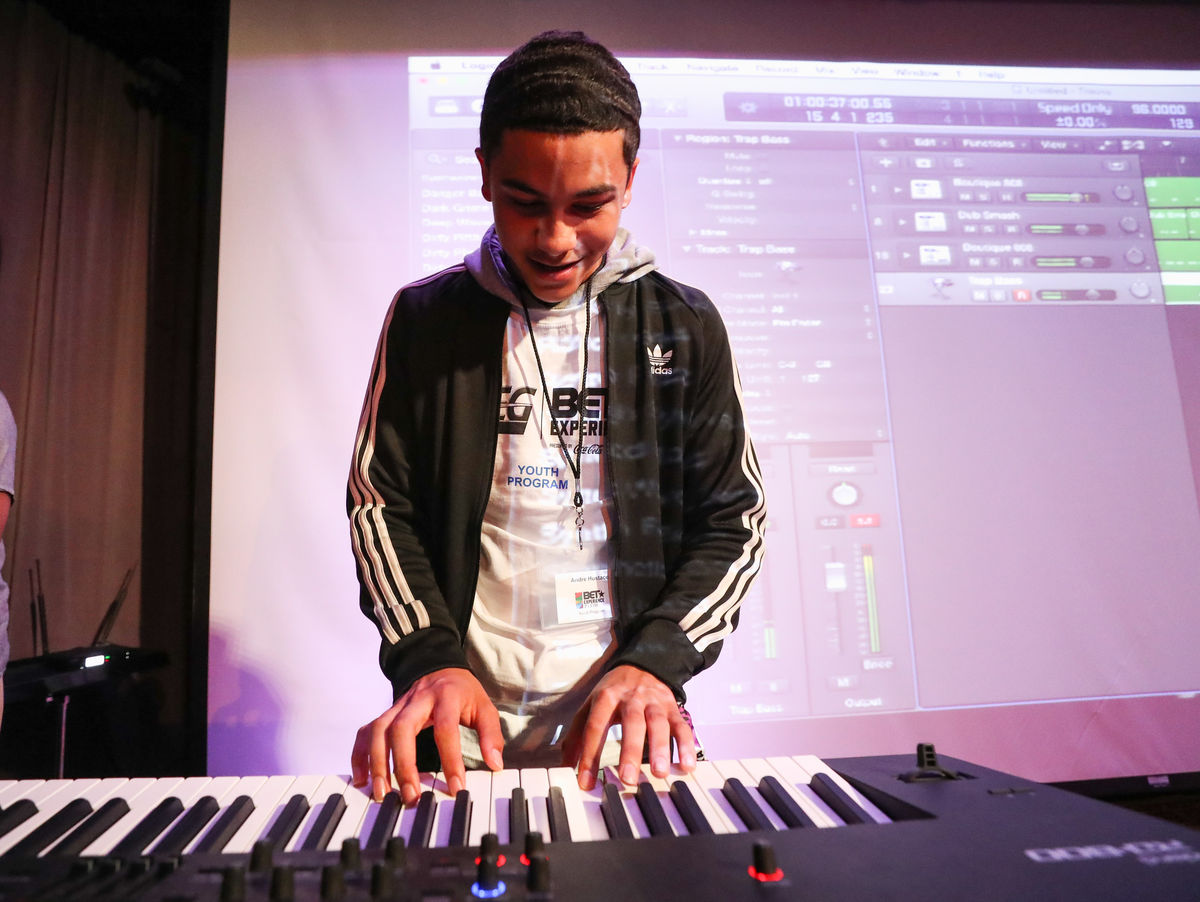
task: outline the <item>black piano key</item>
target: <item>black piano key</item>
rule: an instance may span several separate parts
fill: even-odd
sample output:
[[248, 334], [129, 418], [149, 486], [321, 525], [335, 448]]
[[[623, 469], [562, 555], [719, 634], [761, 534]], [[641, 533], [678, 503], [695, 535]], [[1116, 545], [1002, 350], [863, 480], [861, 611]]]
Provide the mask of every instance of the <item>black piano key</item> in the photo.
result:
[[469, 793], [466, 789], [457, 791], [455, 796], [448, 839], [447, 843], [449, 847], [461, 847], [467, 844], [468, 834], [473, 806]]
[[50, 854], [57, 856], [78, 856], [91, 844], [130, 812], [129, 802], [121, 798], [114, 798], [108, 800], [81, 823], [76, 828], [53, 847]]
[[765, 775], [758, 784], [759, 792], [788, 828], [800, 828], [810, 826], [816, 826], [814, 822], [777, 778], [771, 775]]
[[811, 779], [809, 785], [820, 798], [847, 824], [867, 823], [872, 820], [869, 814], [826, 773], [816, 773]]
[[564, 796], [560, 786], [550, 786], [547, 803], [548, 824], [551, 842], [571, 842], [571, 835]]
[[35, 803], [29, 799], [19, 799], [0, 812], [0, 838], [37, 813], [38, 809]]
[[387, 793], [380, 804], [379, 810], [365, 843], [365, 849], [382, 850], [393, 835], [403, 805], [401, 796], [394, 790]]
[[176, 856], [182, 854], [188, 845], [212, 819], [221, 808], [214, 796], [208, 795], [197, 800], [156, 845], [153, 850], [156, 855]]
[[774, 826], [759, 807], [756, 801], [739, 779], [734, 776], [726, 780], [722, 788], [722, 793], [748, 830], [755, 830], [774, 831]]
[[172, 824], [183, 811], [183, 803], [176, 797], [163, 798], [156, 807], [145, 815], [111, 850], [111, 856], [122, 858], [138, 856], [148, 847], [150, 843]]
[[430, 844], [436, 811], [436, 798], [433, 792], [426, 790], [421, 795], [417, 803], [415, 816], [412, 823], [412, 828], [408, 842], [409, 848], [428, 848]]
[[652, 836], [674, 836], [674, 832], [660, 801], [652, 785], [648, 783], [640, 783], [635, 792], [635, 799], [646, 823], [647, 828]]
[[255, 806], [252, 797], [244, 794], [235, 799], [233, 803], [220, 814], [209, 830], [193, 849], [194, 853], [221, 852], [253, 811]]
[[300, 846], [301, 850], [308, 851], [322, 851], [327, 847], [335, 829], [346, 811], [346, 801], [343, 793], [331, 793], [323, 804], [308, 833]]
[[511, 794], [509, 809], [509, 836], [510, 842], [516, 842], [529, 831], [528, 822], [528, 812], [525, 793], [523, 789], [516, 787]]
[[633, 838], [633, 832], [624, 808], [623, 801], [617, 786], [612, 783], [606, 783], [602, 790], [601, 810], [610, 838], [616, 839], [625, 838]]
[[689, 785], [683, 780], [677, 780], [671, 784], [669, 791], [671, 798], [685, 825], [690, 835], [711, 834], [715, 832], [712, 826], [708, 821], [690, 789]]
[[280, 849], [284, 847], [302, 823], [309, 809], [309, 801], [304, 795], [296, 794], [289, 799], [276, 819], [261, 840], [273, 849]]
[[11, 857], [36, 856], [87, 817], [93, 810], [90, 802], [86, 799], [78, 798], [72, 800], [10, 848], [6, 854]]

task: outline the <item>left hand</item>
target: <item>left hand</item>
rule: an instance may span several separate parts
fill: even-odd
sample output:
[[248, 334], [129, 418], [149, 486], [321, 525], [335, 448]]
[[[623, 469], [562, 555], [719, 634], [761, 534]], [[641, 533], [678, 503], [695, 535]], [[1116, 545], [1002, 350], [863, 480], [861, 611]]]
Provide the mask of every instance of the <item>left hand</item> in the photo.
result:
[[652, 674], [630, 665], [621, 665], [606, 673], [597, 684], [571, 723], [563, 743], [563, 761], [566, 766], [577, 767], [578, 786], [587, 792], [595, 786], [601, 752], [610, 726], [615, 723], [621, 723], [622, 735], [618, 774], [624, 784], [637, 784], [644, 750], [648, 750], [651, 773], [657, 777], [666, 777], [670, 771], [672, 737], [676, 743], [680, 767], [689, 772], [695, 768], [696, 754], [692, 728], [683, 718], [672, 690]]

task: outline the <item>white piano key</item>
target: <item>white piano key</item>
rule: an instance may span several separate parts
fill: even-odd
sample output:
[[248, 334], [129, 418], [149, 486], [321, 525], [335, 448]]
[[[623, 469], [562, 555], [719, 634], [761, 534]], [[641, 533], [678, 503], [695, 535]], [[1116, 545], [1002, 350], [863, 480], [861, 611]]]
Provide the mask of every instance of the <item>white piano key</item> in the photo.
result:
[[241, 795], [249, 795], [254, 803], [254, 810], [226, 845], [222, 851], [226, 853], [245, 853], [251, 851], [255, 843], [266, 831], [269, 824], [276, 817], [281, 800], [286, 803], [287, 798], [285, 794], [295, 781], [295, 777], [288, 775], [276, 775], [263, 778], [247, 778], [246, 788], [236, 792], [228, 799], [231, 801]]
[[621, 781], [615, 767], [607, 766], [601, 772], [605, 783], [615, 785], [618, 789], [625, 812], [634, 836], [639, 839], [649, 837], [650, 833], [635, 797], [635, 787], [628, 786]]
[[[549, 784], [546, 770], [539, 768], [524, 768], [519, 770], [521, 787], [525, 792], [528, 814], [528, 825], [530, 831], [540, 832], [545, 842], [549, 843], [551, 839], [547, 803]], [[513, 840], [523, 842], [523, 837]]]
[[448, 786], [443, 773], [439, 773], [431, 786], [435, 796], [435, 818], [430, 843], [431, 848], [448, 848], [455, 801], [455, 796], [450, 794]]
[[218, 779], [223, 779], [231, 786], [235, 778], [216, 778], [200, 776], [184, 778], [173, 794], [181, 800], [186, 807], [190, 806], [205, 795], [213, 795], [215, 799], [217, 795], [211, 790]]
[[811, 775], [795, 758], [788, 756], [767, 757], [766, 762], [774, 768], [785, 786], [818, 826], [823, 828], [839, 826], [844, 826], [844, 822], [809, 786]]
[[513, 790], [520, 786], [520, 774], [518, 769], [505, 769], [492, 774], [492, 798], [489, 814], [491, 826], [489, 831], [496, 834], [501, 845], [524, 842], [524, 837], [509, 837], [509, 809]]
[[560, 766], [548, 769], [548, 779], [551, 787], [558, 787], [562, 792], [572, 841], [577, 842], [608, 839], [599, 800], [600, 796], [596, 792], [584, 793], [579, 789], [577, 774], [573, 768]]
[[687, 773], [675, 764], [671, 765], [667, 777], [661, 778], [654, 776], [648, 763], [641, 766], [642, 771], [641, 780], [650, 784], [654, 789], [656, 795], [672, 828], [676, 835], [687, 835], [688, 831], [686, 825], [670, 797], [669, 788], [672, 780], [685, 777]]
[[[420, 772], [419, 779], [418, 793], [422, 794], [427, 791], [434, 792], [435, 799], [433, 829], [430, 835], [430, 847], [434, 846], [436, 838], [438, 803], [447, 797], [445, 784], [440, 778], [439, 774], [428, 772]], [[413, 829], [419, 805], [415, 804], [402, 809], [395, 834], [403, 838], [406, 846], [413, 846]]]
[[[143, 837], [144, 843], [140, 851], [147, 851], [155, 847], [167, 834], [193, 807], [203, 792], [213, 782], [211, 777], [188, 777], [181, 780], [158, 804], [164, 804], [167, 798], [177, 799], [181, 807], [179, 812], [169, 821], [161, 825], [156, 834]], [[117, 838], [112, 851], [119, 850], [122, 845], [141, 825], [141, 820], [122, 836]]]
[[[306, 794], [309, 804], [309, 809], [301, 824], [286, 845], [286, 851], [294, 851], [301, 848], [322, 812], [331, 795], [344, 796], [347, 786], [346, 777], [335, 776], [313, 777], [311, 784], [303, 783], [296, 784], [289, 796], [298, 793]], [[345, 812], [341, 818], [345, 819]]]
[[465, 775], [465, 787], [472, 799], [472, 810], [468, 833], [468, 846], [474, 848], [479, 846], [484, 835], [492, 831], [492, 815], [493, 773], [485, 770], [468, 770]]
[[[0, 838], [0, 855], [4, 854], [12, 847], [76, 796], [70, 789], [81, 784], [95, 785], [99, 780], [61, 780], [22, 781], [23, 785], [10, 793], [3, 804], [7, 805], [21, 798], [28, 799], [36, 805], [38, 811], [32, 816]], [[54, 797], [62, 792], [60, 799]]]
[[[44, 785], [46, 780], [8, 780], [0, 781], [0, 808], [6, 807], [14, 801], [24, 798]], [[77, 781], [64, 781], [64, 783]]]
[[[734, 828], [723, 812], [717, 809], [705, 788], [696, 781], [694, 774], [682, 771], [677, 772], [673, 767], [672, 774], [667, 781], [670, 787], [677, 783], [684, 784], [699, 810], [700, 815], [713, 833], [725, 833], [734, 832]], [[679, 812], [672, 798], [672, 809]]]
[[605, 821], [603, 811], [604, 787], [603, 770], [597, 774], [597, 779], [592, 789], [587, 791], [579, 790], [581, 802], [587, 815], [592, 840], [605, 840], [609, 838], [608, 826]]
[[777, 759], [761, 758], [742, 759], [743, 765], [757, 783], [768, 777], [773, 778], [787, 795], [814, 826], [837, 826], [828, 820], [827, 810], [812, 804], [810, 797], [811, 793], [807, 795], [784, 773], [771, 763]]
[[78, 798], [88, 799], [94, 809], [110, 797], [122, 786], [128, 782], [127, 778], [115, 778], [95, 779], [77, 780], [49, 780], [31, 788], [31, 792], [22, 797], [32, 800], [38, 807], [37, 814], [22, 823], [0, 839], [0, 856], [6, 852], [70, 802]]
[[707, 804], [712, 817], [711, 822], [715, 833], [738, 833], [744, 830], [740, 819], [722, 792], [725, 779], [712, 761], [700, 761], [690, 777], [694, 785], [699, 791], [695, 793], [698, 798], [702, 797], [702, 804]]
[[128, 804], [129, 810], [125, 815], [82, 851], [83, 856], [98, 856], [107, 855], [117, 843], [123, 838], [163, 799], [171, 795], [173, 790], [183, 782], [182, 778], [133, 778], [112, 797], [120, 797]]
[[[237, 778], [231, 777], [214, 778], [204, 776], [185, 778], [174, 794], [184, 805], [184, 811], [154, 838], [145, 849], [152, 855], [160, 846], [163, 840], [189, 813], [204, 797], [210, 796], [220, 804], [220, 798], [226, 788], [236, 782]], [[196, 842], [209, 824], [205, 824], [191, 842]]]
[[716, 767], [726, 779], [735, 778], [740, 780], [764, 818], [777, 830], [787, 830], [787, 825], [784, 821], [758, 790], [758, 779], [738, 760], [727, 759], [715, 761]]
[[835, 782], [863, 808], [875, 823], [886, 824], [892, 820], [816, 755], [799, 755], [792, 758], [811, 776], [817, 773], [825, 773]]
[[205, 834], [227, 806], [236, 798], [244, 792], [237, 792], [238, 786], [244, 786], [247, 779], [254, 779], [260, 782], [265, 781], [266, 777], [250, 778], [245, 778], [233, 776], [223, 776], [212, 778], [200, 778], [208, 781], [196, 797], [197, 799], [205, 795], [211, 795], [218, 803], [220, 807], [217, 813], [189, 844], [185, 849], [185, 854], [192, 852], [193, 848], [200, 843]]
[[292, 776], [292, 782], [282, 791], [265, 823], [261, 825], [257, 836], [250, 842], [253, 849], [253, 842], [266, 837], [282, 814], [288, 803], [295, 796], [300, 795], [310, 802], [309, 809], [305, 814], [301, 824], [276, 851], [291, 851], [295, 846], [297, 836], [311, 815], [311, 796], [323, 778], [317, 775]]
[[346, 802], [346, 811], [330, 839], [329, 849], [338, 852], [346, 839], [357, 838], [361, 842], [366, 840], [367, 816], [372, 804], [368, 787], [359, 788], [352, 785], [349, 776], [341, 776], [344, 783], [343, 796]]

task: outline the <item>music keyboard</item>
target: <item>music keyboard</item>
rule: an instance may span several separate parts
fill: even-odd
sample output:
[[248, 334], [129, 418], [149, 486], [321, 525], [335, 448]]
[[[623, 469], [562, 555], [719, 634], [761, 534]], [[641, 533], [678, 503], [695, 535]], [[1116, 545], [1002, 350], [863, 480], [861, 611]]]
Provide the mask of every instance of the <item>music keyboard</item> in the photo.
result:
[[[207, 797], [207, 817], [181, 852], [249, 853], [256, 843], [270, 838], [278, 852], [336, 850], [348, 839], [357, 839], [364, 848], [381, 848], [395, 836], [411, 847], [478, 846], [485, 834], [495, 834], [500, 844], [523, 842], [526, 831], [540, 832], [547, 842], [606, 840], [619, 837], [644, 838], [654, 835], [685, 835], [700, 830], [719, 834], [761, 829], [788, 830], [786, 803], [764, 797], [762, 788], [773, 780], [813, 826], [830, 827], [860, 820], [888, 822], [880, 810], [813, 755], [700, 763], [691, 775], [674, 767], [668, 778], [656, 778], [644, 767], [640, 787], [624, 787], [611, 769], [605, 769], [594, 791], [581, 792], [572, 770], [563, 768], [468, 772], [464, 798], [451, 797], [441, 774], [422, 774], [422, 799], [414, 808], [402, 809], [396, 796], [377, 806], [344, 776], [287, 776], [101, 779], [0, 782], [0, 812], [23, 800], [37, 807], [28, 818], [0, 834], [0, 856], [52, 856], [73, 830], [104, 805], [120, 807], [111, 824], [75, 853], [84, 856], [106, 856], [123, 843], [129, 855], [129, 835], [158, 810], [157, 831], [140, 830], [145, 840], [132, 854], [154, 853], [173, 826]], [[249, 799], [242, 821], [227, 838], [211, 843], [210, 830], [238, 799]], [[56, 832], [45, 828], [69, 803], [87, 802], [88, 810]], [[838, 797], [812, 778], [819, 773], [833, 784], [860, 814], [838, 815]], [[686, 792], [704, 820], [690, 830], [676, 800]], [[324, 827], [326, 835], [314, 841], [314, 826]], [[394, 823], [382, 830], [380, 821], [395, 814]], [[460, 829], [454, 830], [457, 808]]]
[[913, 778], [912, 762], [901, 756], [823, 761], [811, 755], [702, 762], [693, 773], [654, 778], [646, 771], [637, 787], [622, 786], [610, 770], [592, 792], [580, 792], [571, 771], [561, 768], [468, 773], [466, 790], [451, 798], [440, 775], [424, 774], [421, 800], [403, 809], [395, 793], [378, 805], [340, 776], [286, 776], [0, 781], [0, 898], [8, 900], [130, 900], [152, 902], [263, 900], [543, 900], [782, 899], [938, 898], [943, 899], [1196, 899], [1200, 880], [1200, 836], [1193, 831], [964, 762]]

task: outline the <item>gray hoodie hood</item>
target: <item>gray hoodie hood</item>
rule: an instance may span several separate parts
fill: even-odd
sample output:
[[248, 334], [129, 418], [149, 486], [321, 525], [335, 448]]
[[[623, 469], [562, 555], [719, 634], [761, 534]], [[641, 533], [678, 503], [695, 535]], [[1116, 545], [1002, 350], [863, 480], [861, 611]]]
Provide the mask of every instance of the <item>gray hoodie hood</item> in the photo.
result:
[[[493, 225], [484, 235], [479, 249], [466, 256], [464, 262], [468, 271], [485, 290], [508, 301], [512, 305], [520, 307], [519, 294], [527, 291], [515, 274], [509, 271], [500, 243]], [[593, 297], [615, 282], [632, 282], [657, 268], [653, 252], [636, 244], [627, 229], [619, 228], [608, 251], [605, 263], [592, 278]]]

